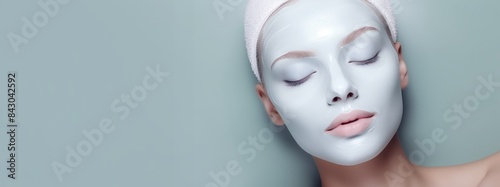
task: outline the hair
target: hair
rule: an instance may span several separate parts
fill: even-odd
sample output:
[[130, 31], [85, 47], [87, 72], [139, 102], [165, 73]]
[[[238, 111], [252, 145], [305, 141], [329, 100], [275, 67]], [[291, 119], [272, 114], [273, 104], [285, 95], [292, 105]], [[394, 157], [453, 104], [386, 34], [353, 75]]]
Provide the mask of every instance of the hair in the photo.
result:
[[[263, 35], [263, 33], [262, 29], [261, 29], [259, 34], [256, 48], [256, 52], [257, 68], [259, 75], [258, 75], [260, 79], [262, 84], [264, 85], [264, 80], [262, 74], [262, 66], [260, 58], [261, 53], [260, 48]], [[391, 36], [390, 30], [388, 24], [386, 20], [379, 10], [372, 4], [366, 1], [366, 0], [362, 0], [369, 6], [374, 10], [377, 16], [381, 19], [384, 24], [384, 29], [385, 27], [386, 32], [393, 43], [397, 42], [393, 40]], [[275, 10], [272, 13], [267, 19], [264, 23], [263, 29], [267, 23], [267, 21], [282, 9], [288, 5], [293, 4], [291, 3], [295, 3], [299, 0], [290, 0], [284, 3]]]

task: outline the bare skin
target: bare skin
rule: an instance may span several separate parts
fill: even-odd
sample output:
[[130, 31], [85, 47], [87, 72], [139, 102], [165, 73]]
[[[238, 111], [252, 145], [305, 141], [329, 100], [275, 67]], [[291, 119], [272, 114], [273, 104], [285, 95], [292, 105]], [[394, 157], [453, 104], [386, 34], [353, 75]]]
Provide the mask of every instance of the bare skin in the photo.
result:
[[[500, 153], [469, 163], [455, 166], [437, 167], [423, 167], [412, 164], [408, 159], [404, 152], [397, 135], [396, 135], [381, 153], [371, 160], [361, 164], [353, 166], [343, 166], [328, 162], [315, 157], [313, 158], [317, 166], [322, 183], [322, 187], [386, 187], [384, 186], [397, 187], [401, 186], [408, 187], [481, 187], [496, 187], [500, 186]], [[282, 126], [284, 122], [269, 98], [263, 84], [257, 84], [256, 89], [257, 93], [263, 104], [266, 111], [273, 122], [277, 125]], [[396, 42], [394, 46], [398, 53], [400, 66], [400, 76], [401, 88], [404, 89], [408, 83], [408, 77], [406, 65], [403, 57], [400, 43]]]

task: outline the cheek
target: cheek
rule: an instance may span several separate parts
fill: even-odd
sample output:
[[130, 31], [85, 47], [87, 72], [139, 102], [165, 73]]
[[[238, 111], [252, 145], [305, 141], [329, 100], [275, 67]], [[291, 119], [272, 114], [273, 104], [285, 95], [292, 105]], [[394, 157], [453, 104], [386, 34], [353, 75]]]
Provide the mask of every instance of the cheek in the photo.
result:
[[325, 100], [325, 93], [324, 86], [321, 86], [321, 83], [317, 81], [310, 81], [302, 85], [295, 87], [283, 86], [283, 84], [273, 86], [269, 92], [270, 98], [289, 130], [296, 132], [300, 132], [299, 134], [304, 135], [306, 134], [322, 132], [321, 127], [325, 125], [325, 121], [331, 120], [333, 114], [330, 114], [331, 110], [328, 110], [328, 106]]
[[316, 84], [311, 81], [309, 85], [304, 85], [308, 91], [304, 92], [297, 87], [290, 89], [286, 89], [280, 90], [279, 94], [275, 92], [273, 96], [276, 107], [288, 129], [296, 141], [303, 149], [308, 150], [307, 143], [305, 142], [315, 142], [319, 140], [318, 138], [325, 136], [324, 130], [329, 124], [335, 116], [334, 110], [325, 102], [325, 91], [321, 89], [316, 89]]
[[289, 101], [291, 102], [280, 106], [279, 110], [278, 110], [283, 120], [291, 134], [296, 141], [303, 149], [308, 150], [307, 143], [305, 142], [317, 142], [318, 138], [324, 136], [324, 130], [329, 124], [335, 115], [329, 111], [327, 107], [323, 106], [316, 101], [311, 101], [300, 105], [296, 105], [295, 101]]
[[321, 88], [318, 83], [312, 81], [308, 81], [307, 85], [303, 85], [295, 87], [281, 86], [277, 88], [270, 92], [270, 96], [271, 100], [283, 119], [289, 123], [298, 120], [310, 118], [314, 118], [315, 116], [323, 114], [327, 106], [325, 101], [324, 103], [324, 92]]
[[399, 96], [401, 92], [400, 79], [399, 67], [399, 63], [397, 60], [397, 55], [394, 50], [393, 52], [392, 50], [386, 54], [384, 54], [389, 60], [386, 61], [383, 68], [381, 68], [381, 72], [379, 72], [379, 77], [378, 75], [376, 79], [374, 79], [376, 85], [380, 85], [380, 91], [385, 97], [390, 98], [398, 99], [398, 94]]
[[301, 84], [296, 86], [288, 86], [282, 79], [276, 78], [271, 78], [265, 81], [268, 85], [269, 96], [276, 108], [284, 114], [290, 113], [294, 113], [303, 112], [304, 108], [312, 105], [316, 105], [324, 91], [323, 87], [320, 82], [316, 81], [317, 77], [319, 74], [315, 72], [308, 80]]
[[378, 114], [377, 123], [386, 127], [382, 134], [387, 133], [391, 135], [395, 128], [399, 126], [401, 115], [402, 117], [402, 91], [400, 86], [398, 62], [390, 58], [394, 54], [388, 53], [385, 59], [391, 59], [384, 62], [381, 67], [377, 70], [377, 74], [373, 76], [370, 80], [365, 82], [366, 86], [360, 89], [360, 96], [362, 93], [365, 97], [364, 103], [374, 109]]
[[351, 70], [351, 75], [353, 82], [358, 89], [360, 97], [369, 97], [375, 100], [379, 100], [382, 98], [391, 98], [395, 96], [395, 93], [401, 92], [399, 70], [399, 65], [397, 61], [397, 56], [395, 52], [390, 48], [382, 50], [379, 55], [379, 59], [377, 62], [359, 67], [355, 67], [355, 70]]

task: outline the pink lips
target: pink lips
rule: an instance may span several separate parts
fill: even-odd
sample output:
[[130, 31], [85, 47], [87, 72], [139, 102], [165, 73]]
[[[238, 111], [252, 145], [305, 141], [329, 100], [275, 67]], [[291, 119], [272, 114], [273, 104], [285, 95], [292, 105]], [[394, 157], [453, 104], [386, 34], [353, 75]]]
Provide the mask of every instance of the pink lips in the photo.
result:
[[331, 135], [343, 137], [351, 137], [357, 135], [361, 133], [368, 128], [372, 121], [373, 117], [375, 113], [368, 112], [360, 110], [355, 110], [348, 113], [343, 113], [336, 117], [332, 122], [325, 130], [325, 132]]

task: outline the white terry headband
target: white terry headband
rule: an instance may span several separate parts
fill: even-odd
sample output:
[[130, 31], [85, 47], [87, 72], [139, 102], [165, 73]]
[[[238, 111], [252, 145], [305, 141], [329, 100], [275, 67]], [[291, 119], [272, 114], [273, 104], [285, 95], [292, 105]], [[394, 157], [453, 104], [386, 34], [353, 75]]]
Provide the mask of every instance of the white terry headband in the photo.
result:
[[[249, 0], [247, 5], [244, 25], [246, 46], [248, 57], [253, 71], [259, 82], [261, 81], [257, 64], [257, 59], [256, 55], [257, 51], [257, 43], [259, 38], [260, 32], [266, 21], [271, 15], [274, 11], [290, 0]], [[397, 37], [397, 33], [395, 19], [392, 13], [391, 5], [390, 4], [390, 0], [366, 0], [374, 6], [381, 13], [388, 25], [391, 35], [393, 41], [396, 41]]]

